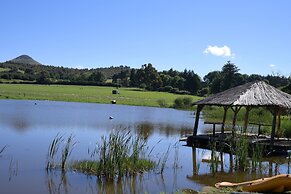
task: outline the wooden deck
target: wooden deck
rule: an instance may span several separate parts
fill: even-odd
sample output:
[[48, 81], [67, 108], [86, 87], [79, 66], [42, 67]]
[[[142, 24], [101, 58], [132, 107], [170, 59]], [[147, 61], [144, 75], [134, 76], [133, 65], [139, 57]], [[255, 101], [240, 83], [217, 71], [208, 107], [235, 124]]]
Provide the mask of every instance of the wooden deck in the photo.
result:
[[199, 148], [208, 149], [210, 150], [215, 149], [216, 151], [220, 151], [224, 152], [229, 153], [231, 152], [235, 154], [236, 147], [235, 146], [235, 142], [239, 140], [243, 136], [246, 138], [249, 145], [249, 150], [250, 156], [254, 147], [260, 145], [263, 149], [263, 153], [265, 156], [270, 155], [287, 155], [289, 150], [291, 150], [291, 140], [284, 138], [276, 138], [272, 147], [270, 143], [271, 142], [271, 138], [267, 136], [258, 136], [254, 134], [238, 134], [234, 137], [232, 137], [232, 134], [227, 132], [223, 134], [219, 133], [202, 134], [194, 136], [191, 135], [183, 140], [187, 142], [187, 146], [191, 146]]

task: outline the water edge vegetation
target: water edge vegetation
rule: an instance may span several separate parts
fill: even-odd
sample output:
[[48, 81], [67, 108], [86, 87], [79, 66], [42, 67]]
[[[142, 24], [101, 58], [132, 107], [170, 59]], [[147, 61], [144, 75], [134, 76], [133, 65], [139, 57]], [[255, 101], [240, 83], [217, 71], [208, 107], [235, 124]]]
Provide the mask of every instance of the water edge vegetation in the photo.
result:
[[[88, 154], [90, 159], [71, 161], [67, 162], [76, 143], [71, 134], [67, 139], [62, 135], [57, 134], [48, 148], [46, 170], [50, 171], [54, 169], [61, 169], [62, 171], [71, 170], [91, 175], [95, 175], [99, 180], [112, 181], [119, 180], [124, 177], [132, 176], [138, 174], [142, 174], [149, 171], [154, 170], [159, 173], [163, 173], [169, 154], [170, 150], [172, 147], [170, 144], [165, 154], [164, 152], [158, 160], [153, 160], [151, 154], [154, 148], [155, 147], [149, 148], [147, 145], [147, 141], [137, 135], [133, 135], [130, 131], [122, 130], [114, 130], [109, 133], [109, 135], [101, 137], [101, 141], [96, 143], [96, 147], [91, 152], [88, 148]], [[177, 162], [178, 158], [176, 158], [174, 162], [174, 169], [177, 168]], [[61, 157], [59, 157], [59, 152], [61, 152]]]

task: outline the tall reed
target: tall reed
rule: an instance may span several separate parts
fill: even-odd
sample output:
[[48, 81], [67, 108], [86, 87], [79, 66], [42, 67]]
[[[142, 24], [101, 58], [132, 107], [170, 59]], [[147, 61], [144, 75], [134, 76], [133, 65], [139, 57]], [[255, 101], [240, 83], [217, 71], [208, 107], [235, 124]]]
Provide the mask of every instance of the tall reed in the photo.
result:
[[262, 171], [262, 161], [264, 146], [259, 144], [255, 144], [254, 146], [253, 144], [252, 153], [252, 163], [251, 161], [252, 167], [252, 171], [256, 171], [258, 169], [260, 171]]
[[161, 162], [161, 169], [160, 173], [163, 174], [164, 168], [165, 170], [166, 163], [168, 159], [170, 151], [170, 146], [172, 145], [169, 145], [167, 150], [164, 155]]
[[71, 154], [74, 146], [75, 146], [76, 142], [73, 141], [73, 137], [72, 134], [67, 138], [65, 146], [62, 151], [61, 167], [63, 171], [65, 168], [65, 166], [68, 158]]
[[57, 134], [50, 144], [48, 151], [47, 157], [47, 161], [46, 170], [48, 171], [50, 169], [54, 168], [56, 164], [55, 163], [55, 159], [56, 155], [58, 152], [60, 144], [64, 141], [63, 136], [62, 136], [58, 134]]
[[248, 147], [249, 145], [247, 137], [243, 135], [239, 136], [236, 142], [236, 143], [235, 147], [237, 148], [236, 151], [236, 158], [235, 156], [236, 167], [240, 170], [244, 171], [249, 167], [248, 154]]
[[175, 143], [174, 147], [175, 149], [174, 162], [173, 166], [174, 170], [178, 169], [179, 167], [179, 142]]

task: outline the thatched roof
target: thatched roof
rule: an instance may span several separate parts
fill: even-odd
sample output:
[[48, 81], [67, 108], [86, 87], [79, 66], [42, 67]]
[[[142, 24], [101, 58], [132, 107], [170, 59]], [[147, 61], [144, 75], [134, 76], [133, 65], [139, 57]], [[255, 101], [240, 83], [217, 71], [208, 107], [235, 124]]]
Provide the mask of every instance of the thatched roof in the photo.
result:
[[199, 101], [193, 104], [200, 105], [207, 105], [228, 106], [275, 106], [284, 108], [291, 109], [291, 95], [287, 94], [276, 88], [270, 85], [269, 85], [262, 81], [255, 81], [257, 82], [252, 82], [241, 85], [213, 95]]

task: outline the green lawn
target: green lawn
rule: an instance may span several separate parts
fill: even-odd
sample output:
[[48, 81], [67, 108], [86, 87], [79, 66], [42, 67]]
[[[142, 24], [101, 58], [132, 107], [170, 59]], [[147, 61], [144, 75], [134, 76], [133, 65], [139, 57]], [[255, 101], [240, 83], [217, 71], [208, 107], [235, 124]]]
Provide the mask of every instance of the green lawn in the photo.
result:
[[59, 85], [51, 85], [17, 84], [0, 84], [0, 99], [19, 99], [42, 100], [69, 101], [78, 102], [103, 103], [111, 103], [111, 100], [116, 100], [118, 104], [122, 104], [142, 106], [159, 106], [158, 100], [164, 101], [168, 108], [172, 106], [175, 99], [179, 97], [191, 97], [193, 100], [193, 102], [201, 98], [196, 96], [188, 95], [180, 95], [162, 92], [157, 92], [143, 91], [138, 89], [130, 88], [120, 88], [119, 90], [120, 94], [112, 94], [112, 90], [117, 88], [111, 87], [89, 86], [81, 86]]

